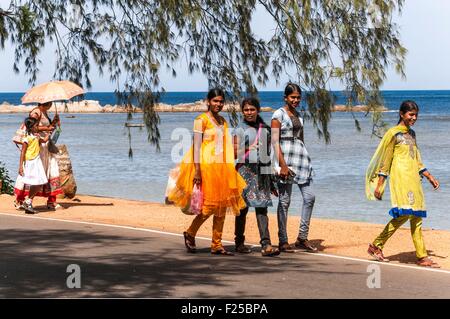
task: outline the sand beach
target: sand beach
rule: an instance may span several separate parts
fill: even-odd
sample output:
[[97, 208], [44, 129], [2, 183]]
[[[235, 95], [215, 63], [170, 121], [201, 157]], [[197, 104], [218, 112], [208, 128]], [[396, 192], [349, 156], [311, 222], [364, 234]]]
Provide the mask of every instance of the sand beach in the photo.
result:
[[[40, 212], [34, 216], [39, 217], [120, 225], [172, 232], [181, 234], [189, 225], [193, 217], [184, 214], [176, 207], [159, 203], [84, 195], [78, 195], [74, 198], [58, 200], [65, 209], [54, 211], [46, 211], [44, 198], [36, 198], [34, 206]], [[368, 243], [383, 229], [384, 225], [367, 223], [327, 219], [317, 219], [313, 215], [309, 239], [318, 246], [321, 253], [369, 259], [366, 252]], [[411, 265], [415, 265], [415, 251], [408, 227], [403, 227], [396, 232], [387, 244], [384, 250], [385, 255], [393, 263]], [[431, 257], [441, 265], [442, 269], [450, 270], [450, 260], [448, 256], [450, 249], [450, 232], [446, 231], [424, 228], [423, 232], [427, 249]], [[254, 212], [249, 212], [247, 219], [246, 238], [247, 244], [259, 244], [259, 236]], [[3, 194], [0, 198], [0, 212], [4, 213], [24, 215], [24, 211], [17, 211], [13, 206], [14, 197]], [[227, 216], [224, 229], [223, 240], [234, 241], [234, 216]], [[299, 216], [290, 216], [288, 222], [288, 233], [290, 241], [294, 242], [299, 223]], [[275, 214], [270, 214], [270, 231], [273, 244], [277, 244], [277, 223]], [[212, 217], [200, 228], [198, 236], [211, 237]], [[260, 258], [259, 246], [254, 248], [254, 252], [250, 258]], [[180, 247], [184, 243], [180, 237]]]

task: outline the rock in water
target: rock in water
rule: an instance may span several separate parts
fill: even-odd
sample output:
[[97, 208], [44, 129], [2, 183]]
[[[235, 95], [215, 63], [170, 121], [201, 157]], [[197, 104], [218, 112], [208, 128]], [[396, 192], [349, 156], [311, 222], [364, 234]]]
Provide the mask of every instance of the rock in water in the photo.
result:
[[69, 155], [66, 145], [62, 144], [57, 146], [59, 152], [55, 155], [59, 166], [59, 170], [61, 186], [64, 193], [65, 197], [72, 199], [76, 194], [77, 186], [74, 178], [71, 161]]

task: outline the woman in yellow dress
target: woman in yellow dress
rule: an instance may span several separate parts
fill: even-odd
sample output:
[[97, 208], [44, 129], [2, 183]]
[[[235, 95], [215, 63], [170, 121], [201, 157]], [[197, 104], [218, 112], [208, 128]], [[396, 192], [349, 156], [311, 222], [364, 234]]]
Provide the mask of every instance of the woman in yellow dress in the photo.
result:
[[241, 194], [246, 185], [244, 180], [235, 169], [234, 162], [234, 151], [231, 137], [228, 133], [228, 126], [226, 120], [218, 113], [223, 109], [225, 98], [224, 91], [218, 88], [209, 90], [206, 101], [208, 106], [208, 111], [198, 116], [194, 122], [194, 141], [193, 146], [185, 155], [180, 165], [180, 173], [174, 188], [168, 195], [168, 200], [182, 208], [189, 206], [194, 184], [201, 186], [203, 198], [202, 212], [196, 216], [188, 229], [183, 233], [187, 252], [196, 253], [195, 238], [196, 234], [201, 225], [213, 214], [213, 228], [211, 250], [211, 254], [228, 255], [234, 255], [223, 248], [221, 240], [225, 217], [228, 212], [238, 216], [241, 209], [246, 206]]
[[402, 103], [399, 112], [400, 118], [397, 126], [393, 127], [387, 131], [380, 143], [369, 165], [366, 175], [366, 194], [369, 200], [381, 200], [384, 192], [387, 176], [391, 177], [389, 183], [392, 207], [389, 213], [393, 218], [369, 247], [367, 252], [378, 261], [390, 261], [382, 254], [382, 249], [387, 241], [401, 225], [410, 220], [411, 233], [416, 250], [417, 264], [426, 267], [439, 267], [427, 254], [422, 235], [422, 218], [426, 217], [426, 211], [424, 197], [421, 182], [422, 176], [426, 177], [435, 189], [439, 189], [439, 183], [427, 170], [422, 162], [420, 153], [416, 143], [416, 134], [411, 128], [417, 120], [419, 109], [416, 103], [408, 100]]

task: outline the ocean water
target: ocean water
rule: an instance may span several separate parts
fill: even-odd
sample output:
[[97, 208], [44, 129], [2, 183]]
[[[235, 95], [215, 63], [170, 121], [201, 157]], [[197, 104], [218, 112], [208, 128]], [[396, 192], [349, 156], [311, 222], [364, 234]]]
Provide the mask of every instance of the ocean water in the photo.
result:
[[[168, 172], [176, 163], [176, 157], [181, 154], [177, 131], [190, 132], [197, 113], [160, 113], [161, 153], [147, 142], [147, 131], [136, 128], [131, 129], [131, 143], [134, 155], [132, 161], [128, 157], [128, 131], [124, 126], [126, 114], [75, 114], [74, 119], [63, 113], [61, 116], [63, 129], [59, 142], [67, 145], [71, 158], [79, 193], [108, 196], [149, 201], [163, 202]], [[352, 115], [345, 113], [334, 113], [330, 125], [331, 145], [319, 139], [310, 121], [305, 124], [305, 140], [316, 173], [313, 185], [316, 193], [316, 202], [313, 213], [313, 217], [377, 223], [386, 223], [390, 218], [387, 213], [390, 207], [389, 192], [385, 194], [383, 201], [367, 201], [364, 192], [364, 174], [369, 161], [380, 139], [371, 136], [370, 120], [361, 113], [355, 115], [361, 121], [362, 132], [356, 132]], [[447, 162], [450, 158], [450, 91], [392, 91], [384, 93], [389, 109], [397, 109], [403, 99], [415, 99], [421, 107], [419, 119], [414, 128], [424, 162], [432, 174], [440, 180], [441, 188], [435, 192], [425, 179], [423, 183], [429, 218], [424, 221], [424, 227], [450, 230], [450, 219], [447, 211], [450, 206], [450, 166]], [[5, 164], [13, 179], [17, 174], [19, 154], [11, 139], [23, 118], [24, 114], [0, 114], [0, 160]], [[265, 92], [267, 100], [261, 95], [262, 105], [282, 106], [281, 92]], [[299, 215], [301, 208], [301, 193], [294, 188], [290, 214]], [[180, 101], [192, 102], [202, 98], [204, 93], [176, 93]], [[397, 112], [384, 113], [385, 120], [392, 126], [397, 123]], [[270, 122], [271, 113], [263, 113], [263, 118]], [[141, 115], [135, 115], [134, 121], [139, 123]], [[270, 211], [275, 213], [277, 200]], [[5, 100], [5, 94], [0, 94], [0, 101]], [[269, 102], [276, 99], [278, 104]]]
[[[391, 110], [398, 110], [401, 102], [407, 99], [411, 99], [417, 102], [421, 109], [421, 113], [428, 113], [439, 114], [441, 113], [450, 114], [450, 90], [445, 91], [383, 91], [384, 105]], [[174, 105], [176, 104], [196, 102], [205, 98], [207, 92], [166, 92], [161, 95], [160, 102]], [[261, 105], [271, 107], [275, 109], [281, 107], [284, 103], [282, 96], [282, 92], [274, 91], [264, 91], [259, 93], [259, 97], [261, 101]], [[84, 95], [83, 99], [92, 100], [98, 100], [102, 106], [108, 104], [113, 105], [118, 104], [118, 100], [113, 92], [90, 92]], [[20, 99], [24, 93], [15, 93], [0, 93], [0, 104], [6, 102], [16, 105], [21, 104]], [[346, 104], [346, 98], [342, 92], [332, 92], [337, 104]]]

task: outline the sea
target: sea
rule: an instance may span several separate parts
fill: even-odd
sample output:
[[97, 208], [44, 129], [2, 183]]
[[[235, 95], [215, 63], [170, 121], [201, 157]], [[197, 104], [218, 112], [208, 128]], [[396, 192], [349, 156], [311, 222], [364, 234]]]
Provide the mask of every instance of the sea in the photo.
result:
[[[163, 203], [169, 170], [175, 167], [186, 148], [180, 147], [180, 139], [190, 139], [194, 119], [198, 113], [160, 113], [160, 151], [149, 143], [146, 129], [124, 127], [127, 120], [127, 114], [77, 114], [61, 113], [62, 132], [58, 143], [65, 144], [68, 148], [79, 193]], [[315, 172], [313, 186], [317, 195], [312, 217], [384, 224], [390, 219], [388, 212], [390, 207], [389, 190], [381, 201], [370, 201], [366, 199], [364, 189], [365, 171], [380, 139], [372, 135], [371, 115], [363, 113], [347, 113], [335, 112], [330, 122], [331, 143], [326, 144], [310, 121], [305, 122], [305, 143], [310, 154]], [[398, 122], [398, 109], [402, 101], [408, 99], [416, 101], [420, 108], [419, 119], [414, 127], [424, 163], [430, 172], [440, 181], [441, 187], [434, 191], [425, 178], [423, 184], [428, 215], [424, 223], [425, 228], [450, 230], [450, 164], [450, 91], [383, 91], [384, 104], [390, 111], [383, 113], [383, 118], [390, 127]], [[10, 140], [24, 118], [24, 114], [0, 114], [0, 158], [13, 180], [18, 175], [19, 151]], [[203, 99], [207, 92], [167, 92], [161, 98], [161, 102], [169, 104], [190, 103]], [[282, 92], [266, 91], [259, 94], [262, 106], [269, 106], [275, 109], [284, 105]], [[118, 103], [113, 92], [92, 92], [85, 95], [84, 99], [97, 100], [103, 105]], [[289, 215], [301, 215], [302, 199], [300, 191], [294, 188]], [[0, 93], [0, 103], [20, 104], [21, 93]], [[345, 104], [345, 95], [335, 91], [336, 104]], [[135, 114], [132, 123], [142, 123], [142, 114]], [[261, 116], [270, 123], [271, 113], [265, 111]], [[276, 214], [277, 201], [274, 197], [274, 206], [268, 210]], [[360, 122], [361, 132], [355, 128], [355, 118]], [[128, 156], [131, 145], [133, 157]]]

